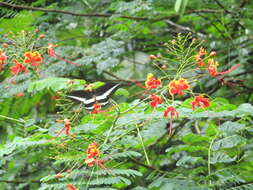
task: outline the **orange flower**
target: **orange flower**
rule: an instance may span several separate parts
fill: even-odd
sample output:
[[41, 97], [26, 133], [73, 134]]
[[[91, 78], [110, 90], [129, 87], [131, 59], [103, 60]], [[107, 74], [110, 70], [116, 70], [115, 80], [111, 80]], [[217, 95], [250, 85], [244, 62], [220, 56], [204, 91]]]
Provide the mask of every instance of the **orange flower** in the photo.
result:
[[18, 92], [16, 95], [16, 97], [21, 97], [26, 95], [22, 92]]
[[50, 57], [54, 57], [55, 55], [55, 53], [53, 49], [55, 47], [57, 47], [57, 45], [50, 43], [49, 43], [47, 48], [48, 48], [47, 54], [48, 53]]
[[204, 98], [204, 97], [200, 95], [201, 96], [196, 96], [194, 97], [194, 101], [190, 104], [192, 104], [192, 108], [194, 111], [195, 107], [200, 107], [204, 109], [205, 108], [209, 107], [210, 105], [208, 98]]
[[76, 190], [76, 189], [73, 185], [69, 184], [67, 186], [68, 190]]
[[3, 65], [5, 60], [6, 60], [7, 57], [6, 56], [4, 52], [0, 50], [0, 65]]
[[26, 67], [20, 63], [15, 59], [13, 60], [15, 64], [16, 65], [11, 67], [11, 71], [12, 75], [15, 75], [19, 73], [20, 72], [26, 72]]
[[171, 95], [172, 97], [175, 94], [177, 94], [181, 96], [182, 94], [183, 96], [183, 90], [186, 90], [190, 88], [190, 86], [186, 80], [184, 79], [180, 79], [178, 80], [174, 80], [170, 82], [168, 86], [169, 86], [169, 92]]
[[67, 135], [69, 135], [69, 131], [71, 127], [71, 123], [69, 119], [64, 119], [64, 123], [65, 133]]
[[98, 102], [93, 105], [93, 110], [89, 113], [93, 114], [97, 114], [104, 111], [99, 110], [101, 109], [101, 106]]
[[60, 173], [57, 173], [54, 177], [57, 179], [65, 177]]
[[217, 71], [218, 62], [216, 61], [213, 60], [215, 59], [208, 59], [208, 65], [207, 70], [212, 77], [215, 77], [216, 76], [218, 72]]
[[100, 153], [97, 147], [98, 147], [98, 144], [96, 142], [92, 142], [94, 143], [89, 144], [87, 151], [86, 151], [88, 155], [87, 157], [90, 158], [96, 156], [97, 158], [100, 154]]
[[204, 66], [204, 62], [203, 57], [204, 56], [208, 53], [207, 52], [203, 47], [200, 47], [199, 51], [195, 56], [196, 63], [197, 63], [199, 67], [200, 67]]
[[89, 167], [91, 167], [95, 165], [96, 163], [96, 165], [101, 167], [102, 168], [106, 169], [106, 167], [102, 164], [104, 163], [109, 160], [103, 159], [96, 159], [92, 157], [92, 158], [87, 157], [85, 160], [86, 165]]
[[33, 66], [39, 66], [42, 62], [43, 64], [43, 59], [39, 52], [35, 51], [36, 52], [27, 52], [24, 54], [25, 58], [24, 63], [29, 63]]
[[157, 88], [160, 84], [161, 86], [161, 81], [160, 79], [156, 79], [153, 75], [154, 74], [150, 73], [147, 75], [147, 78], [145, 82], [145, 86], [148, 90], [154, 88], [154, 89]]
[[155, 55], [151, 55], [148, 57], [152, 60], [156, 59], [157, 57]]
[[158, 104], [162, 104], [163, 102], [162, 98], [153, 94], [151, 94], [150, 97], [152, 100], [150, 103], [151, 107], [155, 108], [155, 106], [156, 108]]
[[175, 115], [178, 119], [179, 115], [179, 114], [174, 107], [171, 106], [167, 108], [164, 112], [164, 113], [163, 117], [167, 117], [169, 113], [170, 115], [170, 125], [169, 134], [173, 133], [172, 132], [172, 119]]
[[90, 159], [88, 156], [85, 160], [85, 164], [89, 167], [90, 167], [94, 166], [95, 162], [95, 158], [91, 157]]
[[69, 135], [69, 132], [71, 127], [71, 123], [69, 119], [65, 119], [63, 120], [57, 120], [57, 122], [64, 122], [64, 127], [60, 130], [56, 136], [56, 137], [59, 136], [65, 129], [65, 134], [68, 135]]

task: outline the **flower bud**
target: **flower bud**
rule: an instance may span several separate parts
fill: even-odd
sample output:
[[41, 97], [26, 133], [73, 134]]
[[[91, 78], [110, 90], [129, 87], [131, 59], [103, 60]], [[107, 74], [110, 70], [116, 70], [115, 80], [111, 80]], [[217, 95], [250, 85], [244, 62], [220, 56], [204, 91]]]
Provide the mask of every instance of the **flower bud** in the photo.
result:
[[44, 38], [46, 36], [44, 34], [40, 34], [39, 37], [40, 38]]
[[4, 48], [8, 48], [9, 45], [7, 43], [3, 43], [2, 46]]
[[157, 57], [155, 55], [151, 55], [148, 57], [152, 60], [156, 59]]
[[212, 51], [210, 54], [210, 56], [216, 56], [217, 55], [216, 51]]

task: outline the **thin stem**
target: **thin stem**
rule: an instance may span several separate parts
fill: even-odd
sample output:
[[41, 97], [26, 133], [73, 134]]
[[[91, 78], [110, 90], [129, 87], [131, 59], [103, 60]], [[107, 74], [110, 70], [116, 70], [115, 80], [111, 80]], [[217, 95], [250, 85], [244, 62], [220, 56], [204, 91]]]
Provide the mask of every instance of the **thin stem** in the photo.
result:
[[136, 127], [138, 134], [139, 137], [142, 145], [145, 157], [148, 165], [150, 165], [150, 162], [147, 154], [143, 140], [141, 135], [139, 129], [138, 125], [136, 123]]
[[210, 179], [211, 173], [211, 149], [214, 142], [218, 135], [218, 134], [217, 132], [214, 138], [213, 138], [209, 146], [208, 151], [208, 172], [209, 180], [209, 184], [212, 185], [212, 183]]
[[114, 104], [117, 109], [117, 114], [116, 118], [115, 118], [113, 123], [109, 130], [107, 135], [105, 139], [103, 144], [102, 145], [102, 146], [106, 144], [113, 129], [116, 124], [117, 120], [118, 120], [121, 113], [120, 114], [120, 110], [116, 103], [117, 102], [114, 102], [111, 98], [112, 103]]
[[0, 118], [3, 118], [8, 120], [15, 121], [21, 123], [25, 123], [25, 120], [21, 119], [15, 119], [7, 116], [1, 115], [0, 114]]

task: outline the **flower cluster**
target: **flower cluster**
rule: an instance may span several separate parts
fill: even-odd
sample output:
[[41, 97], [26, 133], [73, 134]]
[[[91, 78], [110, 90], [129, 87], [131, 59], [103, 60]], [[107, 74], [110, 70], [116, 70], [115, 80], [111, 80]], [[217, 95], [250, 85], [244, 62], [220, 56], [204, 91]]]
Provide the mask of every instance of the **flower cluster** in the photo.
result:
[[[11, 75], [14, 76], [18, 75], [20, 73], [27, 72], [30, 70], [34, 71], [39, 71], [38, 68], [44, 61], [44, 59], [42, 55], [45, 51], [47, 48], [47, 52], [50, 57], [54, 57], [56, 55], [53, 48], [57, 46], [57, 45], [50, 43], [49, 43], [47, 47], [37, 48], [33, 48], [32, 50], [28, 49], [24, 52], [24, 47], [18, 46], [14, 42], [12, 43], [2, 43], [2, 45], [3, 49], [0, 49], [0, 71], [2, 71], [5, 65], [9, 66]], [[12, 38], [13, 38], [15, 42], [15, 38], [19, 39], [18, 38], [20, 34], [21, 35], [28, 39], [32, 39], [29, 32], [22, 31], [16, 34], [13, 34]], [[43, 38], [46, 36], [42, 34], [40, 35], [39, 35], [37, 39]], [[13, 51], [18, 52], [13, 55], [11, 52], [15, 52]], [[36, 43], [36, 41], [34, 41], [30, 43]]]

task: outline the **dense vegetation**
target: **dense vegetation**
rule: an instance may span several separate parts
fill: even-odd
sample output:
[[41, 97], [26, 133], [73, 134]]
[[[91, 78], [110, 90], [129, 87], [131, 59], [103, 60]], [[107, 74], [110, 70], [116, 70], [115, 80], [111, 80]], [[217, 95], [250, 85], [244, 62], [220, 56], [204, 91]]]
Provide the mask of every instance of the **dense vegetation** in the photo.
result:
[[[252, 13], [253, 1], [247, 0], [205, 0], [199, 1], [189, 0], [103, 0], [61, 0], [0, 0], [0, 170], [0, 190], [56, 190], [61, 189], [72, 190], [79, 189], [106, 190], [121, 189], [144, 190], [228, 190], [253, 189], [253, 132], [252, 128], [253, 104], [253, 77], [252, 73], [253, 37]], [[85, 109], [84, 104], [74, 102], [66, 96], [73, 91], [80, 90], [91, 92], [108, 83], [117, 83], [121, 84], [110, 100], [110, 105], [105, 107], [98, 100], [90, 111]]]

